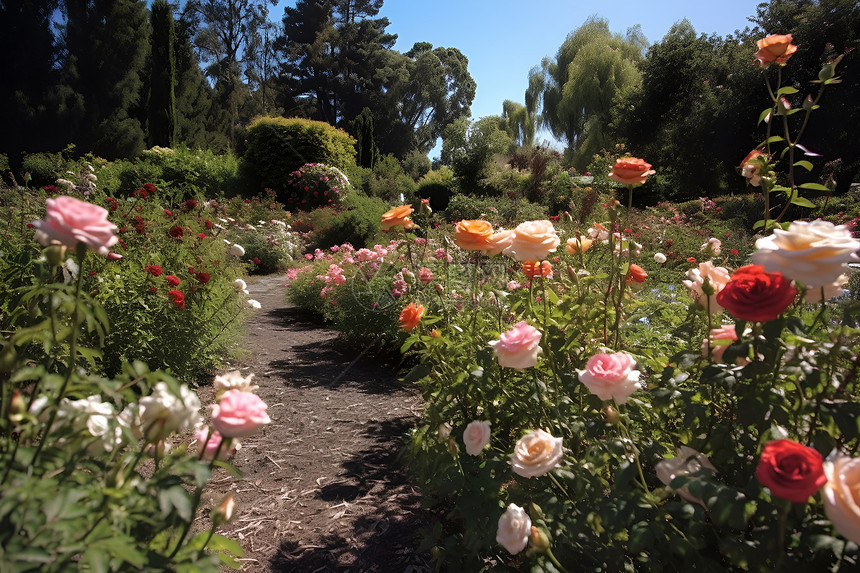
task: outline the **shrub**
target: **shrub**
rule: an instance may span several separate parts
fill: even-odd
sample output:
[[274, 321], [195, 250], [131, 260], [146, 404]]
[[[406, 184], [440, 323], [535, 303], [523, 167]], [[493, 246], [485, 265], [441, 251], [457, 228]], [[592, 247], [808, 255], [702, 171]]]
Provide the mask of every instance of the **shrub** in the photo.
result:
[[322, 163], [344, 170], [354, 162], [355, 152], [354, 146], [355, 140], [345, 132], [322, 122], [296, 118], [264, 117], [253, 120], [247, 131], [247, 150], [243, 158], [243, 174], [257, 190], [264, 187], [274, 189], [283, 203], [287, 201], [281, 196], [289, 189], [290, 174], [308, 163]]
[[495, 225], [510, 227], [514, 223], [529, 220], [539, 220], [548, 218], [546, 207], [532, 203], [524, 199], [513, 200], [504, 197], [500, 198], [482, 198], [464, 194], [459, 194], [452, 197], [448, 207], [444, 214], [446, 221], [453, 222], [465, 219], [475, 219], [484, 218]]
[[389, 208], [389, 204], [378, 198], [356, 194], [349, 197], [346, 202], [347, 210], [336, 213], [326, 222], [325, 226], [320, 228], [313, 234], [311, 243], [314, 247], [325, 248], [346, 243], [352, 244], [356, 248], [362, 248], [370, 245], [380, 232], [380, 223], [381, 217]]
[[31, 154], [26, 154], [23, 158], [20, 172], [19, 183], [24, 183], [24, 173], [29, 173], [31, 178], [29, 186], [41, 187], [55, 184], [56, 180], [67, 170], [67, 161], [61, 153], [33, 153]]
[[161, 171], [161, 179], [167, 184], [181, 193], [181, 198], [188, 198], [203, 194], [208, 197], [231, 196], [238, 194], [239, 176], [239, 161], [232, 153], [216, 154], [209, 150], [193, 150], [181, 147], [175, 149], [154, 147], [142, 153], [141, 162], [157, 166]]
[[304, 209], [311, 209], [319, 206], [340, 204], [347, 195], [351, 187], [349, 180], [340, 169], [322, 164], [309, 163], [291, 173], [287, 182], [289, 190], [285, 193], [287, 205], [300, 207]]

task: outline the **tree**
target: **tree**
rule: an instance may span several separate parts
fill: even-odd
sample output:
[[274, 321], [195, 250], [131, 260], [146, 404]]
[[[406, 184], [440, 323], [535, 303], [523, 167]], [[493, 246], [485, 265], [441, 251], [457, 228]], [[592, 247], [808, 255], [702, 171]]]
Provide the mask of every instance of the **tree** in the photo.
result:
[[465, 117], [457, 118], [443, 129], [443, 141], [441, 155], [441, 164], [451, 166], [461, 188], [470, 192], [482, 191], [481, 180], [488, 175], [494, 156], [509, 153], [514, 145], [513, 140], [505, 129], [505, 120], [498, 116], [486, 116], [472, 123]]
[[543, 87], [540, 95], [541, 123], [549, 128], [555, 137], [562, 139], [568, 144], [568, 153], [577, 167], [582, 168], [588, 164], [592, 155], [613, 143], [609, 138], [606, 130], [614, 103], [628, 91], [636, 88], [640, 82], [640, 75], [637, 69], [646, 42], [638, 27], [631, 28], [624, 36], [610, 33], [606, 19], [589, 18], [584, 25], [569, 35], [560, 48], [555, 59], [545, 58], [540, 68], [532, 71], [528, 84]]
[[151, 10], [152, 38], [150, 95], [148, 109], [148, 124], [149, 146], [173, 147], [176, 130], [176, 119], [175, 84], [176, 68], [174, 48], [174, 39], [175, 35], [172, 9], [166, 0], [156, 0], [152, 3]]
[[133, 157], [144, 148], [142, 76], [149, 43], [150, 28], [145, 2], [138, 0], [64, 0], [65, 22], [62, 28], [62, 44], [65, 52], [62, 62], [61, 110], [64, 135], [83, 152], [89, 151], [107, 158]]
[[536, 128], [536, 119], [531, 111], [525, 105], [506, 99], [503, 103], [503, 112], [502, 116], [506, 121], [506, 130], [513, 138], [518, 145], [528, 147], [533, 146]]
[[736, 175], [735, 168], [747, 153], [763, 137], [755, 138], [755, 123], [761, 108], [767, 105], [767, 93], [758, 71], [750, 63], [756, 47], [748, 32], [726, 37], [698, 35], [688, 20], [674, 24], [660, 42], [651, 46], [641, 66], [642, 82], [638, 89], [629, 92], [614, 111], [613, 132], [616, 139], [626, 143], [630, 152], [657, 166], [663, 186], [650, 196], [651, 200], [681, 200], [743, 190], [744, 180]]
[[[183, 14], [175, 23], [175, 31], [176, 85], [175, 89], [176, 105], [176, 141], [191, 148], [197, 147], [225, 151], [229, 148], [227, 123], [229, 119], [225, 110], [218, 109], [213, 106], [212, 89], [204, 76], [193, 48], [192, 41], [195, 34], [194, 23]], [[218, 126], [223, 123], [223, 129]]]
[[230, 112], [229, 140], [231, 148], [236, 148], [236, 127], [239, 121], [239, 111], [242, 101], [249, 95], [242, 78], [248, 62], [253, 61], [250, 50], [261, 45], [259, 35], [267, 20], [269, 4], [275, 5], [278, 0], [189, 0], [185, 8], [185, 14], [197, 24], [194, 44], [205, 66], [205, 73], [215, 81], [216, 94]]
[[369, 168], [373, 168], [380, 155], [380, 153], [375, 141], [374, 134], [373, 114], [369, 108], [364, 108], [361, 113], [350, 122], [347, 130], [356, 140], [356, 164], [362, 167]]
[[56, 43], [51, 29], [53, 13], [59, 4], [59, 0], [0, 0], [0, 70], [3, 70], [4, 79], [0, 85], [0, 153], [8, 153], [16, 167], [20, 152], [62, 148], [64, 142], [57, 140], [49, 126], [50, 115], [49, 94], [53, 91], [58, 79], [58, 74], [54, 65], [56, 57]]

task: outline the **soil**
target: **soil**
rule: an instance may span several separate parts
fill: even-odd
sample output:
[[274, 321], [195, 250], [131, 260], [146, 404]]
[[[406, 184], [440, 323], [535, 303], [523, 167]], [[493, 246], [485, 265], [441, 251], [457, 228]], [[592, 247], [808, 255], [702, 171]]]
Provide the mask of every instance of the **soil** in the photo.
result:
[[[430, 554], [419, 550], [422, 529], [430, 522], [429, 514], [421, 507], [420, 493], [411, 485], [400, 455], [406, 443], [406, 436], [423, 406], [417, 390], [397, 382], [397, 368], [360, 355], [362, 348], [344, 346], [335, 332], [319, 326], [319, 321], [285, 302], [285, 276], [269, 276], [249, 285], [250, 296], [262, 305], [247, 324], [246, 355], [239, 366], [244, 374], [254, 373], [258, 394], [267, 404], [272, 423], [244, 441], [232, 461], [244, 476], [238, 479], [219, 469], [214, 475], [204, 505], [219, 502], [228, 491], [235, 497], [237, 513], [232, 522], [218, 531], [240, 543], [245, 551], [242, 572], [423, 572], [433, 570]], [[199, 389], [204, 404], [213, 402], [211, 385]]]

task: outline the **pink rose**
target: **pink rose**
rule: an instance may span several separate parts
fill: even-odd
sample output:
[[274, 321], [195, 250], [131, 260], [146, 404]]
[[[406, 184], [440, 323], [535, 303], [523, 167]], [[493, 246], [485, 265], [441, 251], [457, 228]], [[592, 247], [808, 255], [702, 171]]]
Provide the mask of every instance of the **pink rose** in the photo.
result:
[[433, 279], [433, 273], [430, 269], [426, 267], [422, 267], [419, 271], [418, 276], [419, 279], [422, 284], [429, 284]]
[[557, 438], [543, 430], [534, 430], [523, 436], [517, 443], [511, 456], [511, 466], [514, 473], [527, 478], [542, 476], [559, 466], [563, 456], [562, 437]]
[[622, 404], [626, 402], [629, 396], [639, 388], [639, 371], [633, 369], [635, 361], [629, 354], [622, 352], [611, 354], [596, 354], [588, 360], [585, 370], [579, 371], [579, 380], [588, 387], [589, 391], [602, 400], [614, 399], [617, 403]]
[[220, 401], [212, 408], [212, 423], [214, 427], [222, 436], [230, 438], [237, 437], [245, 437], [253, 433], [260, 425], [271, 423], [270, 418], [266, 412], [267, 406], [259, 397], [252, 393], [234, 389], [226, 391]]
[[509, 245], [503, 250], [504, 254], [511, 256], [519, 261], [525, 261], [542, 260], [546, 258], [549, 252], [554, 252], [560, 244], [560, 240], [550, 220], [526, 221], [515, 228]]
[[515, 233], [514, 230], [502, 230], [495, 233], [489, 238], [489, 242], [484, 251], [486, 255], [491, 256], [498, 255], [510, 246], [514, 238]]
[[535, 366], [537, 362], [537, 356], [541, 349], [539, 345], [542, 336], [541, 332], [524, 321], [520, 321], [511, 329], [500, 335], [500, 339], [489, 343], [495, 350], [499, 364], [504, 367], [508, 367], [521, 370]]
[[[704, 469], [716, 473], [716, 469], [705, 455], [687, 446], [681, 446], [678, 450], [678, 457], [665, 459], [656, 464], [655, 471], [661, 482], [668, 486], [677, 477], [696, 473]], [[702, 500], [692, 495], [685, 486], [674, 491], [686, 501], [699, 504], [706, 508]]]
[[225, 460], [239, 449], [239, 443], [233, 440], [229, 440], [222, 446], [223, 438], [219, 432], [214, 430], [210, 431], [208, 427], [201, 427], [196, 431], [194, 436], [197, 443], [197, 448], [199, 459], [204, 460], [214, 460], [217, 451], [218, 460]]
[[61, 244], [74, 249], [78, 243], [83, 243], [103, 256], [107, 256], [111, 248], [119, 239], [113, 234], [118, 228], [107, 219], [108, 211], [102, 207], [67, 196], [46, 199], [47, 214], [44, 220], [34, 221], [33, 225], [37, 228], [36, 239], [41, 245]]
[[485, 446], [489, 443], [491, 435], [491, 425], [489, 421], [474, 421], [467, 425], [463, 435], [463, 439], [466, 451], [470, 455], [475, 456], [479, 455]]
[[[707, 261], [699, 264], [697, 268], [691, 269], [686, 273], [688, 280], [681, 281], [690, 291], [690, 295], [696, 303], [709, 310], [711, 314], [721, 311], [723, 307], [717, 302], [716, 296], [730, 280], [730, 275], [726, 267], [714, 266], [712, 261]], [[705, 290], [709, 291], [706, 296]]]
[[707, 357], [709, 345], [712, 359], [713, 357], [714, 362], [721, 363], [723, 355], [730, 344], [739, 340], [733, 323], [729, 325], [723, 325], [719, 328], [712, 329], [710, 330], [708, 339], [703, 339], [702, 346], [702, 355]]

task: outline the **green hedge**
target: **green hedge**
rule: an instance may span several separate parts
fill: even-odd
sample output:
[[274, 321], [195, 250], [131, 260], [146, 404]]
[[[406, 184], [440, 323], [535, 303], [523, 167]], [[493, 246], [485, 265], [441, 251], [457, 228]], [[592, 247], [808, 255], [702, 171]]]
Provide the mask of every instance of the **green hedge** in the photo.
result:
[[322, 163], [344, 170], [355, 161], [354, 139], [347, 133], [324, 122], [296, 118], [264, 117], [253, 120], [247, 131], [247, 150], [243, 158], [243, 173], [257, 189], [270, 188], [281, 196], [287, 188], [290, 174], [307, 163]]

